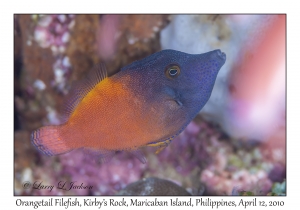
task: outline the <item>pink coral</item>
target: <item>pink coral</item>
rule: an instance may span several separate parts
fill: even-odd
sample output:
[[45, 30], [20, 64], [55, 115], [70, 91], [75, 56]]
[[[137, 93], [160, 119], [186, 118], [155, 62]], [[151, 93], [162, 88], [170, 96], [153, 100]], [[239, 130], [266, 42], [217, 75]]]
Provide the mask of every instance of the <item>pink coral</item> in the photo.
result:
[[[52, 192], [40, 190], [41, 191], [35, 190], [32, 194], [39, 195], [43, 195], [47, 194], [54, 195], [58, 195], [62, 194], [66, 195], [113, 195], [130, 183], [137, 181], [142, 177], [142, 173], [146, 166], [138, 161], [136, 158], [128, 156], [127, 152], [116, 155], [109, 163], [99, 163], [96, 156], [87, 156], [81, 151], [73, 151], [73, 152], [60, 156], [57, 161], [53, 162], [53, 159], [49, 159], [45, 160], [45, 166], [42, 170], [52, 169], [46, 173], [37, 173], [40, 174], [45, 174], [38, 178], [44, 180], [48, 180], [50, 184], [57, 186], [60, 181], [63, 183], [66, 182], [67, 189], [69, 189], [71, 182], [75, 182], [76, 185], [92, 186], [92, 189], [79, 189], [64, 190], [55, 188]], [[55, 168], [59, 170], [55, 172]]]

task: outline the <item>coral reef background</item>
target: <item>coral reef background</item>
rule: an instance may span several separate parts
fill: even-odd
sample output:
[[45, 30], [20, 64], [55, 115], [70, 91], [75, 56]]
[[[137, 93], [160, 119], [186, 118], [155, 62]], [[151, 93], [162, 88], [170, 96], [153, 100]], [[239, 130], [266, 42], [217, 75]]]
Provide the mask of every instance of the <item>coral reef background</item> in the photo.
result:
[[[259, 35], [266, 29], [271, 18], [259, 16], [203, 15], [62, 15], [14, 15], [14, 191], [15, 195], [114, 195], [120, 192], [126, 195], [124, 188], [129, 189], [131, 194], [143, 193], [150, 196], [152, 191], [159, 195], [168, 192], [197, 195], [240, 195], [247, 191], [257, 195], [266, 195], [271, 192], [277, 182], [282, 183], [286, 177], [286, 140], [285, 107], [276, 110], [277, 121], [276, 128], [263, 135], [252, 135], [255, 131], [242, 137], [224, 129], [225, 119], [232, 116], [225, 115], [223, 110], [217, 106], [226, 107], [230, 93], [234, 88], [232, 84], [234, 72], [240, 72], [241, 54], [249, 56], [253, 50], [248, 37], [253, 35], [253, 31], [250, 27], [255, 21], [264, 23], [256, 31]], [[51, 124], [58, 124], [62, 106], [73, 82], [81, 80], [94, 65], [101, 62], [105, 63], [110, 75], [118, 72], [120, 68], [134, 61], [166, 48], [181, 50], [190, 53], [200, 53], [219, 48], [227, 54], [228, 61], [216, 84], [215, 92], [209, 104], [171, 144], [159, 154], [155, 155], [153, 149], [149, 148], [144, 149], [148, 162], [143, 164], [126, 152], [120, 152], [108, 163], [98, 163], [93, 156], [86, 156], [79, 150], [55, 157], [47, 157], [39, 153], [30, 143], [30, 133], [36, 128]], [[55, 188], [51, 190], [47, 189], [24, 188], [25, 181], [37, 185], [56, 185], [60, 182], [69, 184], [74, 181], [77, 185], [93, 186], [93, 188], [64, 190]], [[161, 178], [176, 183], [175, 187], [166, 180], [164, 184], [169, 190], [154, 189], [162, 184]], [[149, 185], [140, 185], [147, 177], [157, 177], [161, 179], [152, 179]], [[148, 186], [146, 190], [141, 190], [141, 186]], [[285, 104], [285, 96], [280, 103]], [[276, 187], [276, 194], [281, 194]]]

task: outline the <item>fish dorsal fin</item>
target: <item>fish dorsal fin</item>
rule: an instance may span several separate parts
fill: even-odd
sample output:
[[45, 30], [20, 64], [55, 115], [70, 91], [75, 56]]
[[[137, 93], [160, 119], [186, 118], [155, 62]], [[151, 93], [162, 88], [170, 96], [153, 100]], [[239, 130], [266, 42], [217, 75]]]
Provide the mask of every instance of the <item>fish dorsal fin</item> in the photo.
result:
[[107, 71], [105, 65], [102, 63], [99, 64], [94, 66], [91, 70], [86, 77], [86, 78], [81, 81], [75, 83], [70, 91], [68, 99], [66, 101], [63, 111], [63, 117], [62, 121], [65, 122], [67, 121], [69, 117], [73, 112], [79, 103], [96, 85], [107, 77]]

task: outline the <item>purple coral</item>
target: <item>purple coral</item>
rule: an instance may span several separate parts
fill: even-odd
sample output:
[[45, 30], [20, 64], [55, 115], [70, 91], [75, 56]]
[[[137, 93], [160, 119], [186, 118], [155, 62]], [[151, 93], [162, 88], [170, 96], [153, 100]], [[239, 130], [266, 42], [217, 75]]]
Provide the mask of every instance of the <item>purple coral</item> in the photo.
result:
[[170, 163], [179, 170], [176, 170], [181, 173], [186, 175], [190, 173], [195, 167], [202, 167], [210, 161], [210, 159], [206, 150], [207, 144], [206, 134], [202, 132], [206, 129], [205, 122], [199, 125], [192, 121], [181, 134], [176, 138], [172, 142], [168, 147], [159, 154], [159, 160], [166, 161]]
[[70, 36], [70, 30], [74, 25], [75, 24], [74, 15], [65, 15], [61, 14], [63, 15], [49, 15], [41, 16], [38, 22], [34, 32], [34, 37], [35, 41], [37, 41], [41, 47], [45, 48], [50, 47], [53, 53], [56, 54], [60, 52], [61, 53], [65, 52], [66, 45], [69, 40]]
[[65, 15], [47, 15], [40, 17], [34, 31], [34, 40], [43, 48], [50, 48], [56, 60], [53, 66], [53, 69], [55, 78], [52, 82], [52, 86], [57, 88], [57, 89], [65, 94], [67, 93], [66, 86], [66, 79], [70, 74], [70, 70], [71, 65], [69, 59], [65, 54], [65, 51], [70, 38], [70, 31], [75, 23], [74, 15]]
[[[121, 153], [117, 155], [108, 163], [99, 163], [96, 156], [87, 156], [81, 150], [75, 151], [60, 156], [52, 167], [53, 160], [49, 159], [45, 160], [45, 166], [42, 170], [47, 170], [47, 168], [51, 168], [50, 174], [48, 178], [44, 177], [39, 179], [47, 180], [48, 179], [51, 184], [55, 186], [61, 181], [61, 183], [66, 183], [66, 188], [69, 189], [71, 182], [75, 182], [76, 185], [91, 186], [93, 187], [90, 189], [72, 189], [70, 190], [56, 189], [51, 192], [39, 191], [35, 191], [34, 194], [41, 195], [41, 193], [56, 195], [66, 194], [69, 195], [113, 195], [127, 185], [140, 179], [142, 176], [143, 171], [146, 167], [146, 165], [141, 163], [135, 158], [125, 153]], [[59, 169], [56, 172], [55, 169]]]

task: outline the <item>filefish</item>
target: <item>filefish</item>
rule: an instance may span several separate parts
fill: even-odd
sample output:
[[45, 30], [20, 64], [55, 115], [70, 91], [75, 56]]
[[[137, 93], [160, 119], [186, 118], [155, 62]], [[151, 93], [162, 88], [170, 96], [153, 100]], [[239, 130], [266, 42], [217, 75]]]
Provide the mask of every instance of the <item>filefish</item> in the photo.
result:
[[46, 126], [32, 132], [31, 139], [34, 146], [45, 155], [51, 156], [66, 153], [79, 148], [98, 154], [103, 161], [109, 161], [116, 151], [126, 150], [130, 152], [142, 162], [146, 163], [146, 159], [140, 149], [148, 146], [157, 148], [156, 154], [167, 146], [192, 120], [207, 102], [211, 94], [218, 72], [225, 62], [227, 56], [222, 51], [216, 50], [201, 54], [190, 54], [173, 50], [162, 50], [143, 59], [132, 63], [122, 68], [120, 72], [108, 77], [105, 66], [101, 64], [93, 68], [86, 78], [71, 91], [71, 97], [65, 108], [65, 121], [60, 125]]

